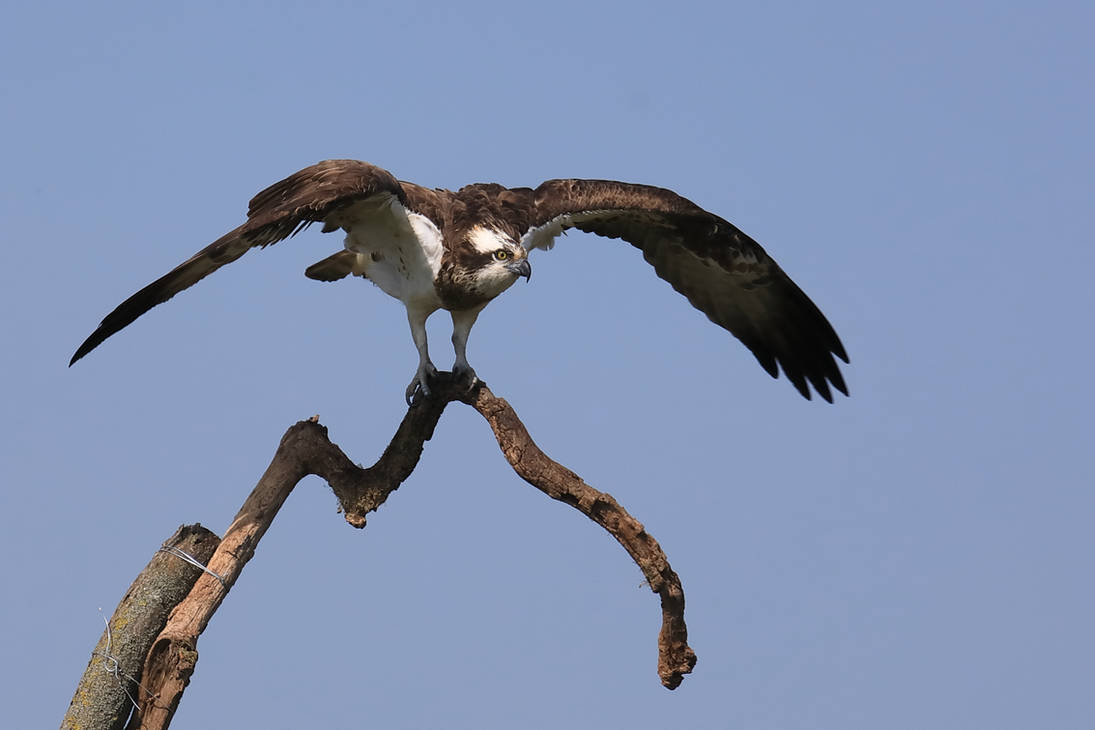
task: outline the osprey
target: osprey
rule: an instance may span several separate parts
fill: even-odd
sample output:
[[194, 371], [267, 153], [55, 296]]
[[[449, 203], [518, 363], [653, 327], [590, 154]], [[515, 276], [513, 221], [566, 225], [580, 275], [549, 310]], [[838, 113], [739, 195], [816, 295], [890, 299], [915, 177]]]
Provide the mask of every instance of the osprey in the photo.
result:
[[306, 168], [258, 193], [250, 202], [246, 221], [119, 305], [73, 354], [71, 365], [139, 316], [254, 248], [275, 244], [318, 222], [324, 232], [345, 230], [344, 249], [307, 268], [306, 277], [331, 282], [351, 275], [364, 277], [404, 304], [420, 362], [405, 395], [410, 404], [417, 391], [428, 397], [430, 380], [437, 372], [428, 354], [426, 319], [441, 308], [453, 317], [454, 374], [478, 382], [465, 354], [469, 333], [482, 309], [521, 277], [530, 278], [529, 251], [552, 248], [557, 237], [570, 228], [624, 240], [638, 248], [656, 273], [708, 317], [739, 339], [774, 379], [781, 370], [803, 397], [811, 398], [810, 384], [826, 401], [833, 402], [830, 385], [846, 395], [847, 389], [833, 356], [849, 362], [844, 348], [826, 317], [755, 241], [727, 221], [662, 188], [604, 180], [552, 179], [534, 188], [507, 188], [497, 184], [470, 184], [455, 192], [399, 181], [384, 169], [356, 160], [327, 160]]

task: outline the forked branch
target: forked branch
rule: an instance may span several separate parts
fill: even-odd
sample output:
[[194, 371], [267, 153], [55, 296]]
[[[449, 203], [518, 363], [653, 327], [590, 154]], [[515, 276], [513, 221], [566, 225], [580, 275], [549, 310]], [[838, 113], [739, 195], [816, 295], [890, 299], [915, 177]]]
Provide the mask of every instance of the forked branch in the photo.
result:
[[659, 675], [664, 686], [675, 689], [694, 665], [697, 657], [687, 643], [682, 586], [657, 542], [611, 496], [590, 487], [575, 474], [546, 456], [535, 444], [511, 407], [482, 384], [471, 390], [441, 375], [431, 398], [418, 400], [407, 412], [387, 449], [373, 467], [357, 467], [327, 436], [327, 430], [315, 418], [295, 424], [284, 435], [272, 461], [235, 518], [206, 567], [218, 577], [204, 572], [185, 599], [175, 608], [148, 655], [141, 683], [148, 692], [129, 726], [141, 730], [166, 729], [195, 667], [197, 639], [254, 552], [257, 544], [295, 485], [307, 475], [319, 475], [329, 483], [339, 500], [347, 522], [356, 527], [364, 527], [368, 513], [378, 508], [412, 472], [446, 405], [457, 399], [475, 408], [489, 423], [507, 460], [521, 477], [554, 499], [566, 502], [591, 518], [616, 538], [641, 569], [649, 585], [661, 598], [663, 621], [659, 637]]

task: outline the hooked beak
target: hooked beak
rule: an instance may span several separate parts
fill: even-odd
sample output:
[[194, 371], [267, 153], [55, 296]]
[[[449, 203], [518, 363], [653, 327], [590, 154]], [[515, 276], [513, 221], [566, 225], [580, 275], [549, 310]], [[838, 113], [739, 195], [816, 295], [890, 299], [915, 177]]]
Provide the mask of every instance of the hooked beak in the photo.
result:
[[513, 260], [507, 264], [507, 268], [516, 275], [525, 277], [526, 281], [530, 280], [531, 272], [531, 267], [526, 257], [519, 260]]

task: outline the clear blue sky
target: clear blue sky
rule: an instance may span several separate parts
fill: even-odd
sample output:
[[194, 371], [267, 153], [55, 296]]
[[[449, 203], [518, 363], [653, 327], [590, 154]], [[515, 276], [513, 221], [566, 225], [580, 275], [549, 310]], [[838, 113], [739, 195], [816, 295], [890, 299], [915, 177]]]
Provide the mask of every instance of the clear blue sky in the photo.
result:
[[[660, 541], [684, 582], [697, 669], [675, 693], [661, 689], [654, 668], [659, 605], [622, 549], [589, 520], [524, 485], [503, 462], [484, 422], [467, 408], [449, 408], [417, 471], [360, 533], [345, 525], [320, 480], [301, 483], [202, 639], [198, 667], [175, 727], [594, 728], [1091, 728], [1095, 722], [1092, 446], [1092, 238], [1095, 14], [1086, 3], [448, 3], [37, 3], [10, 8], [0, 32], [4, 121], [0, 290], [3, 310], [2, 550], [8, 561], [1, 682], [7, 727], [49, 727], [58, 724], [107, 614], [160, 542], [185, 521], [223, 531], [291, 423], [317, 413], [352, 459], [372, 463], [392, 434], [416, 359], [400, 305], [362, 281], [318, 285], [301, 272], [340, 243], [315, 231], [241, 260], [146, 316], [69, 371], [69, 355], [115, 304], [241, 221], [250, 195], [296, 169], [329, 156], [366, 159], [418, 183], [452, 188], [479, 179], [526, 186], [553, 177], [605, 177], [667, 186], [739, 225], [762, 243], [827, 313], [849, 350], [851, 399], [807, 403], [659, 280], [628, 245], [573, 234], [534, 260], [535, 275], [486, 309], [470, 341], [469, 358], [494, 391], [510, 400], [546, 451], [625, 504]], [[448, 365], [447, 323], [439, 316], [432, 331], [439, 365]]]

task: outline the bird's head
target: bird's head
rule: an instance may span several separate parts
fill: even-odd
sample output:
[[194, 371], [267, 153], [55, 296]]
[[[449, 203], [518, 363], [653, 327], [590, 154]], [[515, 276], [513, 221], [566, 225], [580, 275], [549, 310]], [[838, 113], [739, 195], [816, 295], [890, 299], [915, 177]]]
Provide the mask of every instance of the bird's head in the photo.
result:
[[492, 298], [506, 289], [522, 276], [529, 280], [531, 273], [531, 267], [528, 261], [528, 253], [525, 248], [502, 231], [481, 227], [475, 227], [469, 233], [466, 240], [470, 249], [466, 261], [473, 287], [486, 296]]

